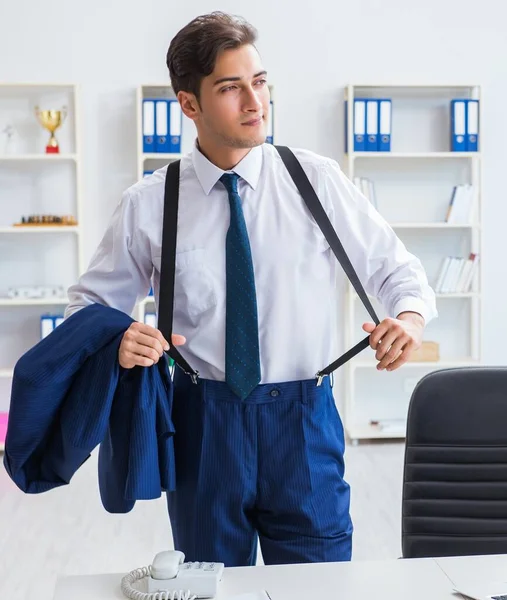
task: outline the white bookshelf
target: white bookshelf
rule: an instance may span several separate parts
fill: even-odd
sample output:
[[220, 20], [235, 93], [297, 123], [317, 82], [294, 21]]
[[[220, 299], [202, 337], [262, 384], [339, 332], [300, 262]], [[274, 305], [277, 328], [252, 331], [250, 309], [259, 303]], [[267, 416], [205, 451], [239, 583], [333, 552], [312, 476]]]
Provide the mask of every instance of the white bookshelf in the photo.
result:
[[[424, 340], [439, 343], [440, 360], [436, 362], [408, 362], [395, 372], [378, 372], [373, 350], [367, 349], [345, 366], [344, 426], [352, 443], [365, 439], [404, 439], [406, 431], [406, 415], [413, 388], [423, 376], [436, 370], [480, 364], [482, 349], [481, 303], [482, 295], [482, 252], [481, 229], [482, 198], [481, 155], [484, 139], [480, 137], [480, 152], [450, 152], [450, 100], [454, 98], [472, 98], [481, 100], [480, 85], [426, 84], [403, 85], [361, 84], [346, 86], [348, 151], [344, 156], [348, 178], [361, 177], [374, 181], [378, 209], [410, 251], [421, 260], [433, 289], [444, 257], [449, 255], [467, 257], [471, 251], [479, 255], [478, 268], [471, 289], [465, 293], [436, 293], [439, 317], [427, 325]], [[354, 152], [353, 127], [353, 99], [370, 98], [392, 98], [392, 123], [391, 152]], [[470, 183], [478, 192], [478, 205], [474, 221], [463, 224], [446, 223], [445, 218], [454, 185]], [[347, 281], [347, 292], [344, 304], [345, 345], [348, 349], [365, 336], [361, 324], [371, 320], [353, 287]], [[370, 298], [380, 320], [388, 315], [376, 299]], [[385, 427], [370, 424], [373, 422], [385, 423]]]
[[[20, 356], [40, 340], [40, 317], [44, 314], [62, 314], [68, 297], [51, 299], [10, 299], [7, 292], [10, 287], [33, 285], [59, 285], [65, 290], [78, 278], [83, 269], [82, 210], [82, 169], [80, 147], [80, 120], [79, 87], [71, 83], [0, 83], [0, 241], [0, 368], [0, 413], [7, 413], [14, 365]], [[65, 106], [68, 113], [66, 121], [54, 132], [60, 147], [60, 154], [46, 154], [45, 149], [50, 133], [39, 124], [34, 111], [36, 105], [43, 109], [59, 110]], [[23, 217], [31, 214], [71, 215], [77, 220], [78, 226], [14, 226]], [[15, 131], [11, 144], [7, 146], [3, 130], [9, 124]]]

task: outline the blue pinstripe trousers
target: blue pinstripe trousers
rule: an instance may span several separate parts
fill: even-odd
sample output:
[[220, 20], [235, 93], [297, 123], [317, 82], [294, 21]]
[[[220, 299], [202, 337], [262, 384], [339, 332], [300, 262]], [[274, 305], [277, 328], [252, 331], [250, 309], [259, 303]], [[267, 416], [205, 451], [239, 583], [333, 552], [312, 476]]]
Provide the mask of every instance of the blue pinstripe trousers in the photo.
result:
[[173, 409], [173, 420], [175, 428], [176, 491], [167, 494], [168, 507], [176, 549], [183, 551], [189, 561], [221, 561], [227, 566], [246, 566], [255, 564], [258, 535], [265, 564], [341, 561], [351, 560], [352, 525], [349, 513], [349, 486], [344, 480], [344, 437], [342, 424], [336, 409], [328, 377], [319, 388], [314, 379], [276, 384], [260, 384], [243, 402], [232, 393], [225, 382], [202, 380], [196, 385], [176, 367]]

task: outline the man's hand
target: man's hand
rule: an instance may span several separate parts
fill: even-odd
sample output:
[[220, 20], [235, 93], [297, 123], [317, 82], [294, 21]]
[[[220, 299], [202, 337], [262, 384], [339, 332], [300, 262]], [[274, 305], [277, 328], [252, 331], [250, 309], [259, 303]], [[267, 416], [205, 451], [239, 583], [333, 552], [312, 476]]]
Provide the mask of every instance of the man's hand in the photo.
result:
[[363, 330], [370, 334], [370, 347], [376, 351], [375, 357], [379, 362], [376, 369], [391, 371], [395, 370], [407, 362], [413, 352], [421, 346], [425, 323], [424, 319], [420, 314], [412, 312], [402, 312], [396, 319], [390, 318], [384, 319], [377, 327], [373, 322], [363, 323]]
[[[133, 322], [125, 333], [122, 339], [119, 350], [119, 363], [123, 368], [130, 369], [137, 365], [138, 366], [149, 367], [158, 362], [164, 351], [169, 350], [169, 345], [159, 330], [145, 324], [138, 322]], [[180, 335], [172, 335], [172, 345], [177, 346], [184, 344], [186, 341], [185, 337]]]

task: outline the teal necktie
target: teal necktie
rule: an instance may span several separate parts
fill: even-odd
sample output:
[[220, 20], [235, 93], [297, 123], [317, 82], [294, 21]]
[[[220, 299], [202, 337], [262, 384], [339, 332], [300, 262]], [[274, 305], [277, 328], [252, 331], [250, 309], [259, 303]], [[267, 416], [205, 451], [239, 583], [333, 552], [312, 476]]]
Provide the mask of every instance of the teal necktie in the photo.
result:
[[253, 264], [249, 240], [238, 190], [238, 175], [234, 173], [224, 173], [220, 179], [228, 193], [230, 205], [230, 224], [226, 238], [226, 366], [226, 382], [234, 393], [243, 400], [248, 396], [261, 380], [259, 346], [257, 304]]

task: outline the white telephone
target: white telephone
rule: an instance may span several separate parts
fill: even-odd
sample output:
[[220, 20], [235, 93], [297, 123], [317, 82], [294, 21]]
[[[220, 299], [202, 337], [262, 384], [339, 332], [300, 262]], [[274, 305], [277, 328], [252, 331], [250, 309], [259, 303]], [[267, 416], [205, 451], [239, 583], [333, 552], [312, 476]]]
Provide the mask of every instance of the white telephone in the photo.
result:
[[[218, 583], [222, 578], [224, 567], [223, 563], [190, 562], [184, 563], [185, 557], [183, 553], [178, 551], [165, 551], [157, 554], [149, 567], [142, 567], [131, 572], [122, 579], [121, 588], [124, 595], [131, 600], [193, 600], [197, 598], [212, 598], [217, 594]], [[148, 594], [132, 587], [132, 583], [145, 578], [148, 582]]]

